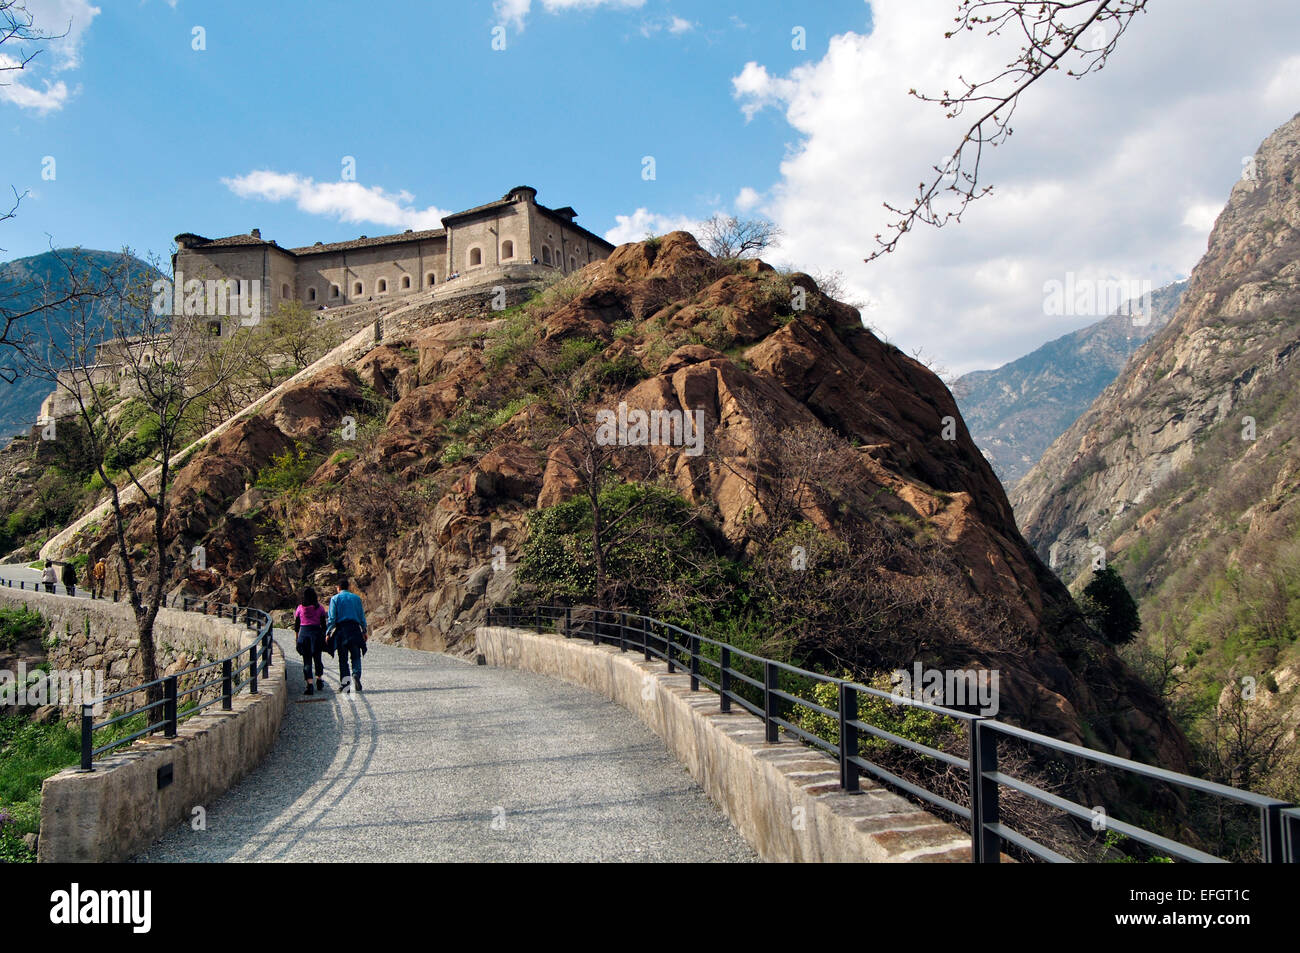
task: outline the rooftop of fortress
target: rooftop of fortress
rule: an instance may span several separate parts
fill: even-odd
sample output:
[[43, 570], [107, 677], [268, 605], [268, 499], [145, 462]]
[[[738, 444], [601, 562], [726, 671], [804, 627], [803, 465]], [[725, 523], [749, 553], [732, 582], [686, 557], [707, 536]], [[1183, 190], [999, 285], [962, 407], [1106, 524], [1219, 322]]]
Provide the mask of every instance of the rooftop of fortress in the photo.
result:
[[296, 257], [304, 257], [350, 250], [434, 239], [445, 236], [448, 228], [478, 216], [508, 207], [520, 201], [528, 201], [542, 215], [581, 232], [594, 242], [611, 250], [615, 247], [603, 238], [576, 224], [577, 213], [570, 205], [554, 209], [536, 203], [536, 189], [529, 186], [516, 186], [500, 199], [445, 216], [441, 219], [444, 228], [420, 230], [408, 229], [401, 233], [373, 237], [362, 235], [355, 239], [330, 243], [317, 242], [312, 245], [284, 248], [275, 241], [262, 239], [259, 227], [252, 229], [250, 233], [212, 239], [190, 232], [181, 233], [174, 238], [180, 248], [199, 249], [238, 246], [267, 246]]

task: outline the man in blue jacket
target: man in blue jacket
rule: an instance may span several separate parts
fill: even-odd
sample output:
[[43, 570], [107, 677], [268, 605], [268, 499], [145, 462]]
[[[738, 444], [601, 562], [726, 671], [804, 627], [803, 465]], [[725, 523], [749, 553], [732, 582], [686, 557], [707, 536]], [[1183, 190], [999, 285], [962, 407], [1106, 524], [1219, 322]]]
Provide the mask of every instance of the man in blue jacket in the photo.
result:
[[368, 638], [368, 628], [361, 599], [349, 590], [348, 580], [344, 578], [338, 582], [338, 591], [330, 600], [326, 626], [327, 643], [332, 640], [338, 652], [341, 688], [342, 692], [350, 692], [353, 684], [357, 692], [363, 692], [361, 680], [362, 667], [361, 660]]

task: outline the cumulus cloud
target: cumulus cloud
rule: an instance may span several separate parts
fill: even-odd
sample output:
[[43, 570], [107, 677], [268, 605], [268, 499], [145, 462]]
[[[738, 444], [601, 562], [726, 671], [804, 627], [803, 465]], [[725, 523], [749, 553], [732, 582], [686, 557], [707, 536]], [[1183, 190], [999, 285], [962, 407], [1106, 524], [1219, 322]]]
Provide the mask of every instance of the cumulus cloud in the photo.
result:
[[[26, 9], [31, 19], [30, 30], [50, 38], [22, 43], [15, 39], [6, 44], [8, 52], [0, 57], [0, 100], [43, 114], [60, 109], [81, 90], [79, 85], [70, 88], [65, 81], [47, 78], [52, 75], [79, 68], [87, 30], [101, 9], [83, 0], [27, 0]], [[38, 51], [38, 55], [19, 70], [23, 57]]]
[[605, 232], [604, 239], [616, 245], [644, 240], [649, 235], [661, 235], [672, 231], [683, 230], [697, 234], [701, 221], [685, 216], [672, 216], [654, 213], [642, 206], [630, 215], [615, 215], [615, 226]]
[[[638, 9], [644, 5], [645, 0], [540, 0], [542, 6], [548, 13], [555, 14], [577, 9], [590, 9], [605, 6]], [[521, 31], [532, 8], [532, 0], [495, 0], [494, 7], [498, 22], [512, 25]]]
[[406, 190], [390, 193], [377, 186], [366, 187], [357, 182], [341, 181], [318, 182], [295, 173], [282, 173], [269, 170], [255, 170], [244, 175], [221, 180], [237, 196], [274, 202], [293, 201], [300, 210], [310, 214], [328, 216], [342, 222], [354, 223], [369, 222], [396, 228], [430, 229], [441, 227], [441, 218], [450, 212], [432, 206], [422, 209], [412, 208], [413, 195]]
[[735, 207], [737, 211], [742, 213], [749, 212], [756, 208], [762, 202], [762, 195], [756, 190], [748, 186], [741, 188], [734, 202]]
[[[1259, 0], [1250, 17], [1223, 18], [1223, 3], [1207, 0], [1154, 5], [1135, 21], [1104, 71], [1081, 80], [1053, 74], [1027, 92], [1012, 123], [1016, 134], [1004, 145], [986, 152], [981, 177], [995, 192], [971, 206], [962, 222], [938, 230], [922, 226], [905, 237], [898, 251], [868, 265], [863, 260], [895, 217], [882, 203], [907, 208], [919, 182], [956, 147], [965, 126], [908, 94], [911, 88], [933, 93], [956, 87], [956, 76], [989, 77], [1015, 58], [1015, 45], [966, 32], [948, 41], [953, 0], [873, 0], [871, 34], [848, 32], [833, 37], [824, 56], [779, 74], [759, 62], [747, 62], [732, 79], [732, 93], [747, 120], [768, 109], [798, 133], [762, 208], [785, 231], [779, 254], [806, 270], [842, 270], [852, 297], [874, 301], [872, 322], [907, 351], [920, 346], [956, 372], [999, 365], [1092, 320], [1046, 314], [1044, 285], [1053, 280], [1125, 278], [1162, 284], [1188, 272], [1204, 251], [1209, 227], [1241, 170], [1241, 158], [1300, 107], [1300, 58], [1295, 54], [1297, 29], [1279, 29], [1284, 22], [1300, 26], [1293, 0]], [[743, 190], [736, 208], [756, 198]]]

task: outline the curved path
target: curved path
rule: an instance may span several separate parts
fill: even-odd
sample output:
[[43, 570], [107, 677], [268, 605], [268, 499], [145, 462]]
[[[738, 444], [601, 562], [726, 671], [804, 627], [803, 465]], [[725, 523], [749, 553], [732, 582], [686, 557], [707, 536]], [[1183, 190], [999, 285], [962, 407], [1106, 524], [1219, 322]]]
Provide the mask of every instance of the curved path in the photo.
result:
[[[363, 659], [365, 694], [338, 694], [337, 668], [327, 672], [325, 695], [303, 696], [301, 666], [294, 658], [288, 662], [289, 696], [278, 743], [259, 769], [206, 809], [206, 831], [178, 826], [136, 859], [153, 862], [234, 861], [754, 861], [755, 853], [649, 729], [622, 707], [582, 689], [527, 672], [475, 666], [446, 655], [375, 645]], [[279, 631], [278, 643], [292, 651], [293, 633]]]

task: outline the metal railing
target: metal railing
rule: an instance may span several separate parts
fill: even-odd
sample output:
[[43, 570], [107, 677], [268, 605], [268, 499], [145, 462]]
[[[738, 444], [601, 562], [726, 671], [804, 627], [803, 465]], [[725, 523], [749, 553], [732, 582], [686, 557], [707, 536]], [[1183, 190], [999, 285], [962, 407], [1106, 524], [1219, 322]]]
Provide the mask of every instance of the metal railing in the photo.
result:
[[[833, 756], [840, 765], [840, 787], [855, 793], [864, 774], [961, 819], [970, 827], [973, 862], [1000, 863], [1004, 842], [1046, 862], [1072, 862], [1067, 857], [1009, 827], [999, 809], [999, 793], [1005, 788], [1078, 820], [1093, 822], [1096, 811], [1009, 774], [999, 760], [999, 739], [1009, 738], [1130, 776], [1168, 784], [1257, 810], [1260, 824], [1260, 855], [1263, 862], [1300, 862], [1300, 808], [1266, 796], [1075, 745], [976, 714], [932, 704], [759, 656], [656, 619], [621, 611], [584, 608], [492, 606], [487, 610], [487, 623], [544, 632], [549, 627], [568, 638], [589, 638], [595, 644], [610, 644], [666, 663], [669, 674], [680, 669], [689, 675], [691, 692], [704, 685], [718, 694], [721, 712], [738, 706], [763, 720], [767, 742], [778, 742], [781, 730]], [[866, 696], [956, 719], [968, 728], [968, 752], [963, 757], [908, 739], [860, 719], [859, 700]], [[859, 742], [864, 736], [900, 747], [964, 773], [967, 801], [963, 805], [900, 776], [862, 756]], [[1147, 829], [1108, 817], [1106, 828], [1171, 857], [1190, 862], [1226, 862], [1222, 858]], [[781, 689], [783, 674], [835, 686], [835, 710]], [[838, 727], [838, 742], [827, 740], [785, 716], [792, 705], [830, 718]], [[736, 668], [737, 659], [747, 661], [762, 671], [762, 679]]]
[[[187, 596], [179, 596], [172, 600], [171, 607], [191, 612], [200, 606], [205, 614], [212, 614], [237, 624], [241, 614], [250, 631], [256, 633], [249, 643], [228, 656], [107, 695], [82, 706], [80, 771], [94, 771], [93, 758], [160, 730], [166, 738], [176, 738], [180, 722], [218, 703], [224, 711], [232, 711], [234, 697], [247, 687], [250, 695], [259, 695], [258, 678], [268, 678], [272, 657], [272, 620], [269, 614], [257, 609], [207, 602]], [[161, 685], [162, 698], [114, 715], [103, 722], [94, 722], [94, 708], [148, 690]], [[96, 746], [93, 741], [95, 733], [142, 714], [153, 720], [139, 730]], [[182, 680], [215, 671], [219, 666], [221, 674], [194, 681], [181, 690]], [[206, 701], [201, 700], [203, 694], [219, 687], [219, 691]], [[182, 703], [188, 696], [194, 696], [194, 702]]]

